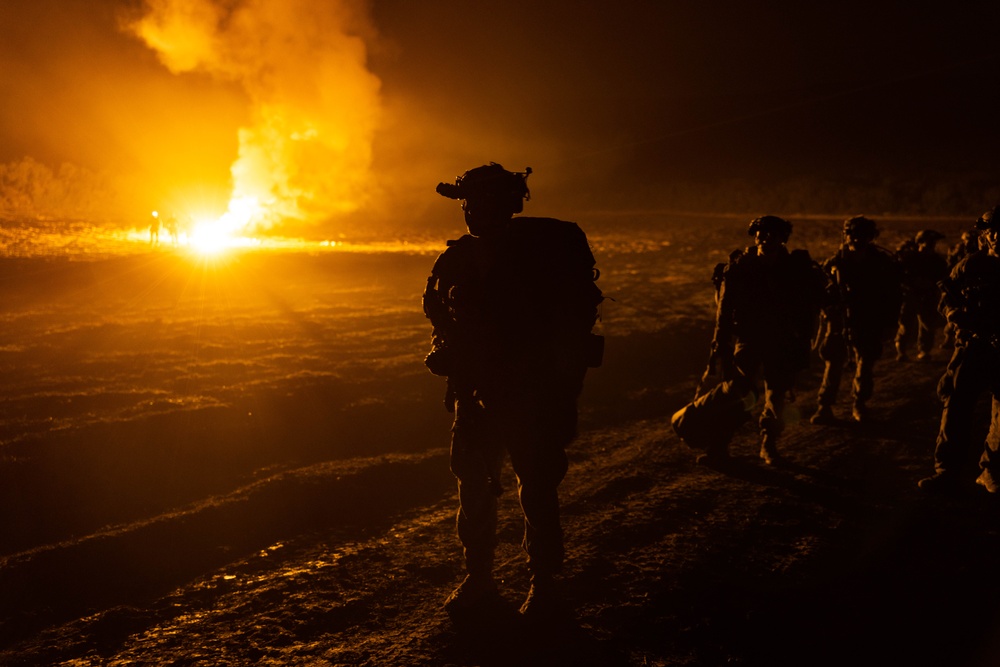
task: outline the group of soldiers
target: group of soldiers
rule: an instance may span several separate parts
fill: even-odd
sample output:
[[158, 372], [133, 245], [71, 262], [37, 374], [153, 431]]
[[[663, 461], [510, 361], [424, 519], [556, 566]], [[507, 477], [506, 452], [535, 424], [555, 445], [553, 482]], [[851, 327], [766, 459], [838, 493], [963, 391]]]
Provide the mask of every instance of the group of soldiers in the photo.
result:
[[[1000, 487], [1000, 215], [999, 206], [983, 214], [946, 259], [935, 250], [943, 235], [926, 229], [892, 253], [874, 243], [880, 232], [873, 220], [860, 215], [844, 222], [842, 246], [820, 265], [804, 250], [787, 248], [793, 225], [773, 214], [754, 219], [747, 228], [754, 245], [735, 252], [715, 272], [717, 314], [711, 359], [720, 381], [674, 415], [671, 423], [684, 442], [703, 450], [699, 461], [720, 466], [728, 461], [730, 440], [759, 406], [760, 456], [766, 464], [779, 464], [784, 404], [815, 350], [825, 364], [812, 424], [838, 423], [833, 410], [845, 368], [853, 367], [852, 420], [865, 423], [874, 387], [873, 368], [892, 340], [898, 361], [930, 359], [939, 330], [954, 353], [939, 387], [944, 406], [935, 454], [935, 473], [919, 483], [927, 491], [957, 491], [976, 482], [994, 494]], [[445, 601], [445, 610], [457, 621], [495, 612], [501, 600], [493, 574], [502, 463], [509, 454], [524, 519], [523, 544], [532, 583], [519, 613], [527, 619], [545, 620], [566, 610], [556, 580], [564, 555], [557, 489], [567, 471], [566, 447], [577, 433], [577, 402], [587, 369], [601, 365], [604, 339], [592, 333], [603, 297], [596, 284], [599, 274], [585, 234], [575, 223], [549, 218], [517, 217], [530, 195], [526, 182], [531, 170], [512, 172], [492, 163], [468, 170], [453, 183], [439, 183], [437, 193], [460, 202], [469, 233], [452, 242], [436, 260], [423, 295], [423, 310], [433, 325], [432, 348], [425, 361], [431, 373], [447, 378], [445, 405], [453, 414], [450, 464], [459, 486], [458, 534], [464, 550], [466, 577]], [[970, 465], [973, 410], [981, 393], [992, 393], [992, 421], [978, 470]]]
[[[924, 230], [892, 252], [873, 243], [880, 233], [875, 221], [860, 215], [844, 221], [842, 246], [820, 265], [803, 250], [787, 250], [792, 224], [773, 215], [754, 219], [748, 228], [755, 246], [731, 254], [729, 261], [716, 267], [717, 313], [710, 368], [719, 368], [720, 382], [673, 415], [672, 424], [682, 439], [703, 451], [698, 461], [717, 466], [728, 463], [730, 442], [738, 427], [749, 419], [760, 394], [762, 409], [759, 416], [760, 456], [768, 465], [781, 461], [776, 444], [783, 427], [783, 401], [794, 385], [796, 374], [806, 368], [811, 350], [816, 349], [825, 366], [811, 424], [830, 425], [840, 421], [833, 412], [844, 369], [853, 366], [851, 419], [862, 424], [870, 419], [867, 405], [874, 392], [874, 367], [890, 340], [894, 343], [897, 361], [907, 362], [912, 348], [918, 361], [930, 360], [939, 332], [944, 331], [943, 347], [953, 347], [952, 357], [938, 387], [943, 409], [934, 458], [936, 472], [918, 483], [926, 491], [958, 492], [975, 482], [994, 494], [1000, 489], [1000, 249], [997, 245], [1000, 206], [984, 213], [945, 257], [935, 249], [944, 236], [933, 230]], [[978, 469], [971, 465], [973, 410], [984, 391], [992, 395], [991, 424]]]

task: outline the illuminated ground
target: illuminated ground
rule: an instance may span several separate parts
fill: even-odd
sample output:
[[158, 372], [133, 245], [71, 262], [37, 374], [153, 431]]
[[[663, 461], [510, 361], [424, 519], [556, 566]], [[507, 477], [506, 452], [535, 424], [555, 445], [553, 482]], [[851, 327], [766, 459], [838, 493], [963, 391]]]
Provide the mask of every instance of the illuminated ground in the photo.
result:
[[[448, 417], [441, 407], [441, 384], [420, 366], [429, 335], [418, 301], [430, 257], [422, 254], [257, 253], [209, 266], [164, 251], [93, 262], [11, 259], [0, 262], [0, 283], [7, 303], [0, 343], [3, 391], [0, 520], [4, 526], [0, 570], [0, 664], [630, 665], [995, 665], [997, 614], [984, 586], [1000, 543], [996, 504], [979, 495], [945, 503], [920, 497], [914, 482], [928, 472], [939, 405], [932, 391], [944, 364], [882, 364], [869, 428], [791, 426], [784, 447], [792, 465], [776, 470], [760, 466], [749, 430], [736, 443], [737, 465], [725, 474], [694, 465], [692, 453], [668, 430], [666, 417], [689, 398], [709, 340], [710, 265], [740, 238], [725, 221], [697, 228], [697, 237], [595, 233], [605, 290], [617, 299], [606, 308], [607, 364], [590, 375], [583, 401], [583, 428], [563, 491], [569, 557], [564, 582], [576, 610], [574, 623], [545, 636], [508, 624], [460, 633], [439, 606], [460, 576], [459, 552], [453, 533], [454, 491], [446, 460]], [[499, 575], [509, 604], [518, 605], [526, 587], [513, 494], [503, 497]], [[818, 254], [831, 227], [797, 231]], [[808, 412], [817, 378], [813, 369], [795, 405]]]

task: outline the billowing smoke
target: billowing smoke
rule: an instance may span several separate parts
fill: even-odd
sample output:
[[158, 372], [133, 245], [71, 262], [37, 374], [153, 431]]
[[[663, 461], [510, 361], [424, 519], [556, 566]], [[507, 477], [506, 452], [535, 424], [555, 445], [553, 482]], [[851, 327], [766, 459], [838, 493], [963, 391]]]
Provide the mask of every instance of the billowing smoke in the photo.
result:
[[373, 32], [362, 0], [145, 0], [144, 12], [127, 26], [159, 55], [160, 60], [175, 74], [200, 71], [241, 85], [251, 103], [251, 122], [239, 130], [239, 154], [231, 169], [233, 188], [231, 209], [256, 210], [252, 222], [270, 224], [282, 219], [315, 221], [355, 210], [364, 203], [372, 156], [372, 142], [380, 112], [380, 81], [366, 68], [366, 40]]

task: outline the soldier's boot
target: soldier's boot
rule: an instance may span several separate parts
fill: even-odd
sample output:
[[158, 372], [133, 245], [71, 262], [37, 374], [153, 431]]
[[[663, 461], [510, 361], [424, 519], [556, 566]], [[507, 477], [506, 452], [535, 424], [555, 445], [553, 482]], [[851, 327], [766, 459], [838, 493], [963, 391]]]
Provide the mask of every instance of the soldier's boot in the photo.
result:
[[975, 480], [977, 484], [985, 488], [989, 493], [994, 494], [1000, 492], [1000, 481], [993, 475], [989, 469], [984, 469], [977, 479]]
[[920, 350], [916, 356], [916, 360], [924, 362], [932, 360], [932, 354], [930, 350]]
[[498, 602], [500, 598], [496, 584], [491, 575], [485, 574], [473, 574], [469, 573], [445, 601], [444, 608], [450, 616], [460, 616], [466, 613], [486, 608]]
[[852, 419], [859, 424], [869, 422], [869, 414], [866, 405], [862, 402], [855, 402], [852, 408]]
[[721, 467], [731, 462], [727, 443], [720, 445], [711, 445], [702, 453], [697, 456], [696, 461], [697, 464], [709, 467]]
[[908, 361], [908, 356], [906, 352], [901, 343], [897, 342], [895, 343], [896, 355], [896, 362], [903, 362]]
[[762, 438], [759, 456], [766, 465], [778, 465], [781, 461], [781, 457], [776, 447], [775, 440], [775, 436], [765, 433]]
[[536, 575], [531, 576], [531, 584], [527, 596], [519, 611], [522, 616], [527, 620], [538, 623], [544, 623], [556, 621], [566, 617], [569, 613], [569, 606], [557, 581], [550, 575]]
[[815, 413], [810, 418], [810, 423], [817, 425], [831, 425], [837, 423], [837, 420], [832, 410], [832, 407], [828, 405], [819, 405]]
[[953, 495], [961, 491], [962, 484], [960, 476], [956, 473], [945, 470], [938, 470], [931, 476], [921, 479], [918, 483], [918, 487], [923, 491], [929, 493], [938, 494]]

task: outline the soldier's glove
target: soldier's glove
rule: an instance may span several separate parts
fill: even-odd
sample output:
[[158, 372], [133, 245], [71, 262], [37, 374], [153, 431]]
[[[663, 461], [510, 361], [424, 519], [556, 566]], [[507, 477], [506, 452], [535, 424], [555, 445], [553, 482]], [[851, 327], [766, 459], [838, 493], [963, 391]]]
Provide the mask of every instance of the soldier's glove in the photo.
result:
[[432, 374], [446, 377], [452, 375], [454, 368], [454, 356], [449, 348], [444, 346], [435, 346], [428, 355], [423, 359], [425, 364]]

